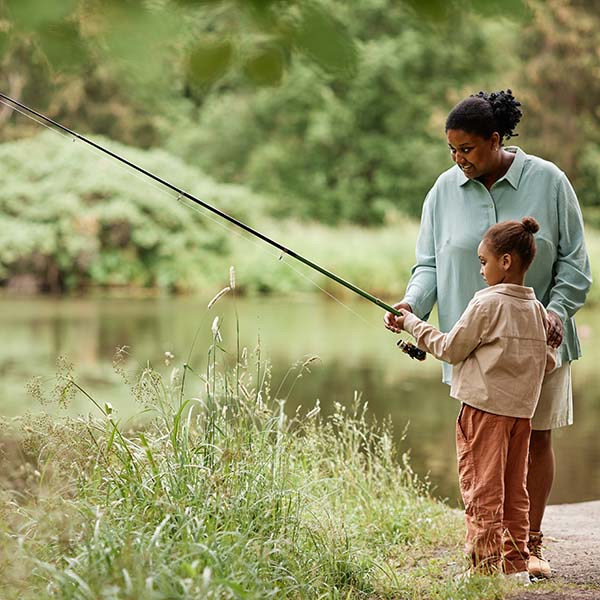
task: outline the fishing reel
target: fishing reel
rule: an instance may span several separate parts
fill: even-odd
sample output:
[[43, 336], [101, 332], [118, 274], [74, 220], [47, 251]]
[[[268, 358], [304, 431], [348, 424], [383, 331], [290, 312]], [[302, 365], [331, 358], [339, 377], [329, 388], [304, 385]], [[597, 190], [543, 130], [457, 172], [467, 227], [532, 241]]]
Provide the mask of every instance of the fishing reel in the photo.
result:
[[426, 357], [426, 352], [420, 349], [412, 343], [400, 339], [396, 344], [402, 351], [408, 355], [413, 359], [420, 361], [424, 361]]

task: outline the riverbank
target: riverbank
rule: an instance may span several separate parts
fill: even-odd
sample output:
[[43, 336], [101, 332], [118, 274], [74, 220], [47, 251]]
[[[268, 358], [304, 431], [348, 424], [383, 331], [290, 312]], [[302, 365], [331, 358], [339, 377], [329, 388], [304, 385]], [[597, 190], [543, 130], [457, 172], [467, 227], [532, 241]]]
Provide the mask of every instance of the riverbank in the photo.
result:
[[[183, 373], [174, 369], [168, 381], [150, 369], [131, 384], [135, 401], [140, 402], [151, 419], [137, 426], [132, 422], [120, 423], [110, 404], [96, 407], [102, 418], [23, 417], [4, 424], [0, 445], [0, 594], [5, 600], [38, 598], [136, 600], [142, 597], [181, 599], [205, 598], [324, 597], [430, 600], [489, 600], [508, 597], [519, 600], [600, 600], [600, 501], [549, 507], [544, 524], [548, 554], [556, 577], [519, 591], [500, 578], [474, 577], [466, 581], [458, 577], [467, 568], [463, 554], [464, 525], [462, 513], [430, 497], [427, 486], [413, 473], [407, 455], [396, 456], [387, 425], [372, 423], [365, 405], [338, 406], [331, 417], [322, 417], [319, 403], [289, 419], [282, 400], [274, 402], [269, 393], [268, 367], [246, 357], [234, 370], [222, 371], [214, 366], [201, 376], [206, 394], [183, 401]], [[76, 387], [66, 363], [52, 393], [55, 401], [66, 402]], [[305, 362], [291, 375], [298, 378], [311, 364]], [[42, 399], [43, 389], [32, 385], [31, 391]], [[118, 362], [115, 369], [128, 376]]]
[[[121, 169], [113, 169], [93, 154], [81, 153], [81, 148], [46, 132], [32, 138], [0, 145], [0, 160], [14, 167], [8, 170], [1, 194], [6, 208], [0, 216], [4, 228], [12, 234], [0, 239], [0, 293], [27, 294], [50, 292], [56, 295], [88, 295], [102, 293], [132, 296], [215, 293], [227, 285], [230, 264], [237, 269], [237, 293], [246, 295], [318, 293], [322, 290], [343, 299], [357, 295], [285, 253], [217, 217], [164, 191], [131, 185], [131, 174]], [[418, 220], [388, 206], [379, 225], [368, 227], [347, 222], [325, 225], [314, 220], [282, 215], [276, 208], [280, 199], [262, 197], [241, 186], [220, 183], [159, 149], [146, 152], [111, 143], [111, 148], [167, 178], [273, 240], [374, 295], [393, 301], [401, 298], [415, 260], [415, 243], [419, 228]], [[600, 264], [600, 232], [588, 226], [586, 237], [593, 270]], [[600, 301], [600, 291], [592, 288], [588, 304]], [[43, 165], [43, 171], [31, 171], [29, 164]], [[44, 197], [43, 209], [36, 208]]]
[[[506, 583], [498, 578], [475, 577], [466, 581], [455, 577], [466, 569], [462, 550], [463, 526], [461, 515], [430, 496], [426, 485], [413, 473], [407, 455], [398, 456], [387, 424], [374, 422], [358, 396], [348, 406], [336, 405], [333, 415], [322, 416], [319, 403], [286, 416], [284, 388], [272, 392], [268, 366], [259, 353], [240, 349], [234, 359], [220, 348], [217, 323], [207, 369], [199, 374], [186, 367], [172, 370], [166, 378], [149, 367], [133, 378], [118, 356], [114, 370], [125, 379], [146, 421], [120, 421], [112, 406], [95, 402], [96, 417], [59, 418], [25, 416], [4, 424], [0, 471], [0, 598], [26, 600], [37, 598], [131, 600], [142, 598], [181, 600], [196, 598], [408, 598], [412, 600], [497, 599]], [[30, 393], [44, 402], [69, 402], [73, 393], [82, 393], [66, 361], [48, 393], [42, 379], [31, 383]], [[309, 359], [291, 369], [287, 386], [312, 367]], [[195, 381], [203, 386], [188, 395], [186, 386]]]

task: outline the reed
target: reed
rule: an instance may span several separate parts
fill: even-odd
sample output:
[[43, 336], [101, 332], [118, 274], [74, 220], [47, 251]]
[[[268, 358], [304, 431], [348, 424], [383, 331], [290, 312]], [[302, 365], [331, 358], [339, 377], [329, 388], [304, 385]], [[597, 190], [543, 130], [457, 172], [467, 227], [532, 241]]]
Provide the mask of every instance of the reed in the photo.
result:
[[[323, 415], [319, 403], [288, 415], [285, 390], [293, 389], [293, 379], [310, 369], [312, 358], [297, 364], [273, 394], [267, 365], [258, 348], [228, 351], [220, 337], [217, 320], [208, 349], [207, 371], [198, 374], [188, 365], [174, 368], [166, 377], [148, 365], [132, 378], [123, 348], [115, 364], [140, 406], [140, 420], [122, 424], [110, 406], [94, 400], [95, 416], [54, 420], [44, 417], [22, 419], [13, 462], [19, 454], [26, 457], [23, 477], [3, 486], [0, 519], [0, 598], [124, 599], [261, 598], [345, 598], [478, 599], [498, 597], [503, 582], [492, 578], [454, 579], [464, 567], [461, 549], [462, 527], [461, 516], [433, 498], [411, 470], [407, 455], [398, 455], [389, 425], [373, 423], [358, 393], [347, 406], [336, 405], [331, 415]], [[60, 375], [55, 394], [64, 401], [70, 391], [82, 391], [70, 370]]]

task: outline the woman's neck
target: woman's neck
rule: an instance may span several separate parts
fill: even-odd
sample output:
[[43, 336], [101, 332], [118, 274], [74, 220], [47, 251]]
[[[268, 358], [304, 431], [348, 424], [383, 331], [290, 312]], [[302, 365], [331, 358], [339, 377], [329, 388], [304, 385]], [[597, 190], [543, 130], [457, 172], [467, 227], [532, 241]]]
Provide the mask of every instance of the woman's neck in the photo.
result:
[[478, 178], [485, 186], [489, 190], [500, 178], [504, 176], [510, 167], [514, 159], [515, 155], [511, 152], [506, 151], [502, 147], [498, 153], [498, 159], [496, 168]]

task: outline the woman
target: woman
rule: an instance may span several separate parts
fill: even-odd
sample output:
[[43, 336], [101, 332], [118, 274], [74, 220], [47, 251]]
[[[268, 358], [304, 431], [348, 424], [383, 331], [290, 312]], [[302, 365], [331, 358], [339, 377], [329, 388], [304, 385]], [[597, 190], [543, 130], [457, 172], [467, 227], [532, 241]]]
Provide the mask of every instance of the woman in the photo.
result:
[[[537, 577], [550, 577], [551, 573], [548, 563], [543, 557], [541, 523], [554, 477], [554, 458], [550, 431], [573, 423], [570, 362], [581, 355], [573, 316], [583, 304], [591, 284], [591, 272], [584, 241], [582, 216], [576, 195], [565, 174], [550, 162], [524, 153], [519, 147], [504, 147], [503, 142], [516, 135], [514, 130], [521, 118], [520, 104], [508, 90], [492, 93], [481, 92], [464, 100], [454, 107], [447, 117], [446, 132], [449, 149], [455, 165], [440, 176], [425, 199], [416, 249], [416, 262], [404, 298], [394, 308], [409, 310], [421, 318], [427, 318], [437, 300], [440, 329], [446, 332], [452, 328], [475, 293], [485, 285], [478, 272], [477, 246], [484, 232], [495, 223], [532, 216], [540, 223], [540, 230], [536, 236], [537, 255], [527, 275], [526, 285], [533, 287], [537, 297], [546, 307], [548, 314], [548, 343], [557, 349], [558, 368], [546, 376], [532, 423], [529, 472], [527, 485], [530, 499], [529, 573]], [[395, 316], [387, 312], [383, 320], [388, 329], [399, 332]], [[443, 382], [451, 382], [451, 366], [443, 364]]]

